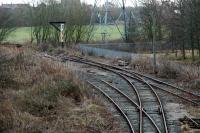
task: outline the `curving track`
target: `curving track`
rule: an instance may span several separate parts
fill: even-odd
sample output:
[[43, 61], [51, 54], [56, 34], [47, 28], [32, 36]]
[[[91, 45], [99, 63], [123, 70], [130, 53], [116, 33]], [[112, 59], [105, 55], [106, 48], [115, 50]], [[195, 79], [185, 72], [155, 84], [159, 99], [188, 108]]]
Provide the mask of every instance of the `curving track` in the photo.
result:
[[119, 73], [131, 78], [134, 79], [141, 80], [139, 81], [145, 80], [148, 84], [156, 89], [160, 90], [171, 95], [176, 97], [189, 103], [194, 105], [199, 106], [200, 104], [199, 100], [200, 102], [200, 95], [196, 94], [193, 93], [185, 90], [181, 88], [177, 87], [173, 85], [159, 80], [146, 75], [131, 71], [115, 66], [112, 66], [107, 64], [101, 63], [86, 59], [78, 57], [64, 57], [61, 59], [66, 60], [73, 61], [82, 63], [90, 65], [101, 68], [105, 70], [112, 70]]
[[88, 81], [91, 85], [101, 92], [110, 102], [114, 104], [114, 105], [121, 114], [129, 127], [129, 131], [133, 133], [137, 132], [139, 133], [148, 132], [169, 133], [166, 116], [165, 114], [164, 107], [161, 100], [158, 95], [156, 89], [163, 91], [166, 93], [170, 94], [195, 105], [199, 105], [200, 104], [192, 99], [199, 100], [200, 96], [186, 91], [182, 89], [172, 85], [142, 74], [130, 71], [114, 66], [109, 65], [107, 64], [101, 63], [86, 59], [77, 57], [58, 57], [65, 61], [71, 61], [85, 64], [103, 69], [109, 72], [114, 74], [126, 83], [126, 87], [121, 89], [115, 84], [100, 80], [97, 79]]

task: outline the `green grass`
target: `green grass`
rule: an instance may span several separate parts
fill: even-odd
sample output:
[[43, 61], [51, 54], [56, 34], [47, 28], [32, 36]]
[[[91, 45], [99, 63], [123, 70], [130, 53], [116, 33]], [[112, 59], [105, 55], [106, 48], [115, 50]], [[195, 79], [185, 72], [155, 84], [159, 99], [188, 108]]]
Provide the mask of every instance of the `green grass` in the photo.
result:
[[18, 28], [13, 32], [12, 32], [8, 38], [5, 40], [12, 43], [24, 43], [31, 40], [31, 28], [29, 27], [20, 27], [22, 28]]
[[[101, 33], [104, 32], [105, 29], [108, 33], [107, 37], [105, 38], [108, 40], [117, 40], [122, 38], [121, 35], [118, 30], [116, 26], [114, 25], [110, 25], [106, 27], [106, 28], [102, 26], [97, 26], [95, 27], [96, 31], [95, 30], [94, 36], [92, 40], [96, 41], [100, 41], [102, 40], [102, 36]], [[122, 33], [123, 35], [123, 25], [119, 25], [118, 27], [119, 29]]]
[[[11, 34], [6, 40], [7, 42], [14, 43], [23, 43], [27, 42], [31, 40], [31, 28], [29, 27], [20, 27], [22, 28], [18, 28], [13, 32]], [[107, 38], [109, 40], [116, 40], [121, 39], [121, 35], [115, 25], [111, 25], [106, 28], [106, 29], [102, 26], [95, 26], [94, 37], [93, 35], [92, 41], [101, 41], [102, 39], [101, 33], [105, 31], [103, 30], [107, 30], [108, 33]], [[123, 30], [123, 25], [119, 25], [119, 28], [122, 33]]]

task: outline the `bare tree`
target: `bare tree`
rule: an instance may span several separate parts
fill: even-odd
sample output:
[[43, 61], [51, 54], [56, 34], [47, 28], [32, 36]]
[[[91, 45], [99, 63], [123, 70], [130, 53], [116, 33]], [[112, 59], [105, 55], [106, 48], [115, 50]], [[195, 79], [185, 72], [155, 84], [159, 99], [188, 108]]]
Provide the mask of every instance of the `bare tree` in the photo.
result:
[[9, 35], [15, 28], [13, 27], [12, 22], [13, 22], [11, 14], [8, 10], [1, 8], [0, 9], [0, 43], [6, 39]]

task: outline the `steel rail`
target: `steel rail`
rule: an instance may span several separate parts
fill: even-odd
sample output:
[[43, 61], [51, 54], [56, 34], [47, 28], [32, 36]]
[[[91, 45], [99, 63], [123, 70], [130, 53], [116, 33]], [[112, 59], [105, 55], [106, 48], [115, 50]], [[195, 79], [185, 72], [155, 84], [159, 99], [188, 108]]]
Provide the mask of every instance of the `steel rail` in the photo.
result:
[[127, 70], [116, 66], [112, 66], [108, 64], [102, 63], [87, 59], [75, 56], [73, 57], [88, 61], [94, 63], [107, 66], [108, 67], [112, 67], [110, 68], [116, 69], [118, 70], [128, 72], [126, 73], [137, 74], [139, 76], [145, 77], [146, 78], [158, 83], [171, 87], [176, 89], [182, 92], [187, 93], [194, 96], [195, 97], [200, 98], [200, 95], [195, 94], [191, 92], [187, 91], [182, 88], [178, 87], [163, 81], [156, 79], [146, 75], [142, 74], [138, 72], [132, 71]]
[[151, 90], [155, 96], [160, 107], [160, 111], [162, 115], [163, 123], [164, 123], [165, 133], [168, 133], [169, 132], [168, 129], [167, 125], [166, 116], [165, 114], [163, 105], [160, 99], [160, 98], [157, 93], [152, 86], [148, 83], [142, 78], [137, 75], [134, 75], [141, 80], [138, 80], [146, 84]]
[[[181, 99], [188, 102], [198, 106], [200, 105], [200, 103], [193, 101], [184, 97], [179, 95], [167, 90], [160, 87], [154, 84], [150, 83], [149, 82], [150, 85], [160, 90], [168, 93]], [[137, 80], [142, 80], [140, 79], [139, 79], [125, 73], [121, 73], [127, 76], [128, 77], [133, 78]]]
[[129, 84], [132, 89], [133, 87], [133, 89], [135, 92], [136, 93], [140, 108], [140, 118], [139, 116], [140, 120], [140, 133], [143, 133], [143, 129], [142, 124], [143, 126], [143, 120], [142, 109], [143, 107], [139, 92], [138, 91], [136, 87], [134, 87], [136, 86], [132, 84], [132, 82], [123, 75], [114, 71], [110, 70], [120, 76]]
[[197, 128], [200, 128], [200, 125], [194, 120], [187, 115], [185, 115], [185, 118], [192, 122]]
[[[155, 96], [159, 105], [159, 109], [161, 110], [159, 110], [162, 116], [163, 123], [165, 131], [165, 133], [166, 133], [170, 132], [168, 130], [167, 124], [166, 117], [164, 110], [163, 105], [157, 93], [152, 86], [143, 79], [137, 75], [134, 76], [138, 77], [133, 79], [136, 79], [141, 82], [142, 82], [148, 86]], [[140, 108], [144, 108], [142, 106], [142, 104], [139, 92], [138, 92], [136, 87], [131, 83], [133, 82], [129, 82], [131, 81], [124, 76], [128, 76], [127, 75], [123, 76], [124, 75], [122, 72], [122, 74], [111, 69], [106, 69], [113, 72], [117, 74], [126, 80], [131, 87], [133, 88], [137, 95], [139, 102]], [[140, 127], [140, 131], [142, 132], [142, 127]], [[142, 116], [139, 118], [142, 119]], [[141, 123], [143, 122], [141, 121], [140, 121]], [[139, 79], [141, 80], [138, 80]]]
[[[72, 59], [68, 58], [68, 60], [72, 61], [79, 62], [86, 64], [95, 66], [103, 69], [106, 70], [110, 71], [119, 75], [122, 75], [113, 70], [105, 67], [100, 66], [96, 64], [89, 63], [81, 60], [74, 59], [70, 58]], [[150, 116], [148, 117], [152, 122], [153, 123], [156, 125], [153, 126], [157, 127], [157, 126], [154, 121]], [[138, 108], [142, 108], [140, 107], [142, 106], [138, 105], [137, 104]], [[134, 86], [132, 83], [131, 84]], [[146, 111], [145, 113], [147, 114]], [[66, 58], [65, 57], [65, 59], [66, 59]], [[159, 130], [159, 129], [158, 128], [158, 130]]]
[[[114, 89], [119, 93], [122, 95], [127, 99], [135, 106], [136, 106], [138, 110], [140, 110], [140, 106], [127, 95], [116, 87], [107, 82], [103, 80], [101, 80], [101, 81], [109, 86]], [[159, 128], [156, 124], [155, 122], [147, 112], [142, 108], [143, 109], [141, 109], [144, 114], [150, 121], [159, 133], [161, 133], [160, 129]]]
[[[141, 82], [142, 82], [148, 86], [155, 96], [159, 105], [160, 109], [159, 107], [160, 110], [159, 110], [162, 115], [163, 123], [164, 123], [165, 133], [166, 133], [170, 132], [168, 130], [166, 118], [164, 110], [163, 105], [157, 93], [152, 86], [153, 85], [151, 85], [148, 83], [142, 78], [137, 75], [135, 75], [137, 78], [130, 76], [124, 73], [120, 73], [122, 74], [133, 79], [135, 79]], [[130, 83], [128, 83], [134, 86], [129, 80]]]
[[[151, 86], [152, 84], [152, 86], [157, 88], [158, 89], [168, 93], [181, 99], [188, 102], [198, 106], [200, 105], [200, 103], [193, 101], [177, 94], [162, 88], [154, 84], [150, 83]], [[92, 64], [88, 62], [87, 63], [79, 59], [67, 58], [65, 56], [64, 60], [67, 60], [76, 62], [80, 62], [86, 64], [95, 66], [103, 69], [107, 70], [109, 69], [105, 67], [107, 66], [100, 66], [94, 63]], [[133, 78], [138, 79], [130, 75], [123, 73], [124, 74], [130, 77], [131, 78]]]
[[122, 109], [120, 107], [108, 94], [98, 87], [92, 83], [88, 81], [87, 80], [88, 83], [98, 90], [106, 97], [107, 97], [108, 100], [112, 103], [113, 103], [116, 108], [122, 115], [127, 122], [128, 126], [129, 126], [131, 133], [135, 133], [135, 131], [129, 119]]
[[[142, 128], [143, 130], [143, 125], [142, 127], [143, 123], [143, 117], [142, 108], [142, 104], [141, 99], [139, 93], [136, 88], [126, 77], [119, 73], [111, 69], [107, 68], [101, 68], [108, 71], [110, 71], [116, 74], [122, 78], [129, 84], [132, 89], [133, 87], [133, 90], [136, 94], [138, 100], [140, 111], [140, 116], [139, 114], [140, 118], [139, 116], [140, 120], [139, 129], [140, 133], [143, 133]], [[89, 63], [86, 64], [93, 65], [94, 66], [95, 65], [97, 67], [101, 67], [101, 66]], [[81, 61], [81, 62], [86, 63], [86, 62]], [[72, 60], [74, 60], [73, 58]], [[79, 59], [78, 61], [80, 61]]]
[[[93, 61], [87, 59], [79, 58], [78, 61], [81, 61], [83, 63], [87, 61], [91, 62], [89, 63], [94, 63], [94, 64], [90, 64], [88, 65], [92, 65], [96, 64], [95, 65], [95, 66], [100, 67], [107, 70], [110, 70], [104, 67], [104, 66], [115, 69], [126, 72], [135, 76], [134, 79], [138, 79], [137, 80], [142, 82], [149, 86], [149, 89], [150, 87], [152, 91], [155, 95], [160, 106], [160, 110], [162, 114], [164, 124], [165, 128], [165, 132], [168, 133], [167, 122], [166, 124], [166, 119], [164, 111], [163, 106], [159, 97], [153, 87], [154, 87], [169, 93], [182, 99], [190, 102], [194, 104], [199, 105], [198, 103], [191, 100], [185, 98], [176, 94], [161, 88], [161, 87], [158, 86], [154, 84], [150, 83], [149, 83], [142, 78], [143, 77], [144, 77], [157, 82], [161, 84], [164, 84], [175, 88], [181, 91], [195, 96], [197, 97], [199, 96], [192, 93], [181, 89], [177, 87], [172, 85], [156, 79], [149, 77], [145, 75], [144, 75], [129, 71], [125, 69], [120, 68], [115, 66], [111, 66], [106, 64]], [[125, 75], [129, 77], [133, 78], [132, 76], [122, 73], [123, 74], [119, 73], [121, 74], [117, 74], [120, 75], [133, 87], [131, 88], [135, 88], [134, 90], [136, 90], [137, 91], [135, 91], [138, 97], [140, 110], [141, 112], [142, 106], [141, 101], [139, 97], [139, 94], [137, 90], [134, 85], [125, 77], [122, 75]], [[76, 59], [72, 58], [75, 60], [78, 60]], [[102, 66], [97, 66], [100, 65]], [[118, 72], [113, 72], [116, 73]], [[141, 129], [140, 132], [142, 131]], [[88, 64], [88, 62], [86, 63]], [[112, 71], [114, 71], [113, 69]], [[136, 77], [138, 78], [135, 78]]]

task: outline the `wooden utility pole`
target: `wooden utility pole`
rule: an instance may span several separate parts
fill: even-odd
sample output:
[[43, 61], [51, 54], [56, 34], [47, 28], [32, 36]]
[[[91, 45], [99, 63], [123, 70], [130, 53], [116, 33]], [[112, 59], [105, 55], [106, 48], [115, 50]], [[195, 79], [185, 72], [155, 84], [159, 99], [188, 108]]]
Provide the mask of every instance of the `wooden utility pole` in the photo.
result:
[[124, 26], [124, 33], [125, 41], [128, 41], [128, 36], [127, 23], [126, 10], [125, 6], [125, 2], [126, 1], [122, 0], [123, 7], [122, 8], [123, 12]]
[[152, 40], [153, 54], [153, 71], [155, 75], [157, 71], [157, 69], [156, 71], [157, 67], [156, 54], [156, 48], [155, 44], [156, 40], [156, 19], [154, 14], [153, 11], [151, 15], [153, 23], [152, 26]]

